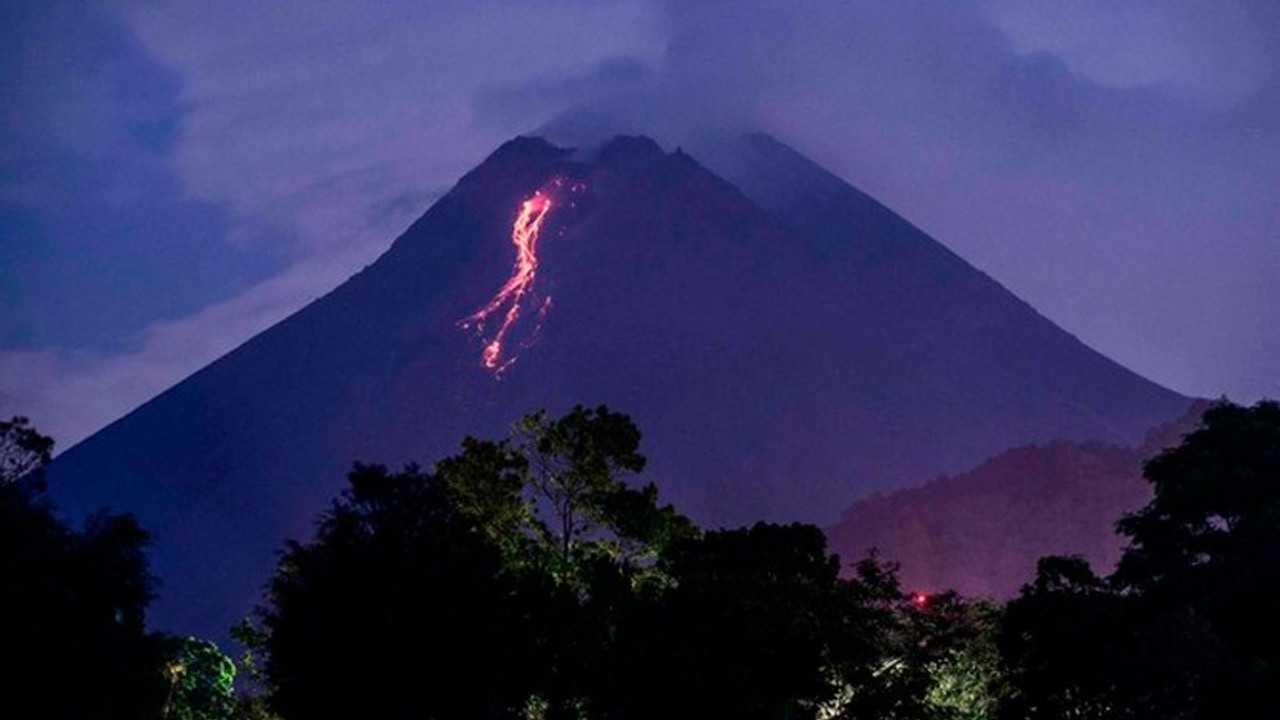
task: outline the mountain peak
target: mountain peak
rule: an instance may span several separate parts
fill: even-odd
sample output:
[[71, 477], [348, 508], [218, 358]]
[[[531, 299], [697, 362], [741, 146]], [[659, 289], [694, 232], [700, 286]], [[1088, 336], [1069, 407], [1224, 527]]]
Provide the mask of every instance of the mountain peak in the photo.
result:
[[542, 137], [520, 135], [502, 144], [486, 159], [485, 163], [494, 162], [508, 162], [514, 159], [545, 160], [555, 160], [569, 153], [573, 150], [559, 147]]
[[603, 144], [598, 153], [598, 158], [601, 163], [625, 173], [629, 173], [649, 166], [667, 156], [656, 141], [646, 136], [638, 136], [618, 135]]

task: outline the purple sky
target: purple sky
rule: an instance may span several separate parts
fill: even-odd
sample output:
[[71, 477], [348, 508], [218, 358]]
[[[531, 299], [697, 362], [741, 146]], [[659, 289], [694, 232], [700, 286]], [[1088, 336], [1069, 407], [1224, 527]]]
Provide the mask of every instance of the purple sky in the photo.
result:
[[668, 145], [746, 128], [770, 131], [894, 208], [1094, 347], [1151, 378], [1183, 393], [1251, 400], [1280, 392], [1280, 142], [1280, 3], [1267, 0], [1233, 2], [1060, 0], [709, 2], [630, 0], [323, 2], [20, 0], [0, 8], [0, 358], [0, 414], [26, 413], [65, 448], [326, 291], [376, 257], [436, 197], [501, 142], [583, 104], [623, 117]]

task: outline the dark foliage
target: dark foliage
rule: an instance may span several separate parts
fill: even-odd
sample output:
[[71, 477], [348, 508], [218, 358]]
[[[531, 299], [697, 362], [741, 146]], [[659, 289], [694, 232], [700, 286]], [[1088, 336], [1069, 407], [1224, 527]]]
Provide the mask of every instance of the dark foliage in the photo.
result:
[[1132, 541], [1114, 577], [1122, 589], [1140, 599], [1142, 611], [1152, 625], [1164, 630], [1156, 647], [1169, 657], [1169, 646], [1182, 651], [1182, 661], [1166, 669], [1165, 683], [1192, 687], [1193, 718], [1280, 716], [1280, 617], [1274, 612], [1274, 600], [1280, 592], [1280, 402], [1261, 402], [1249, 408], [1223, 403], [1206, 411], [1201, 428], [1187, 436], [1182, 444], [1149, 460], [1144, 472], [1156, 491], [1151, 505], [1119, 522], [1118, 529]]
[[515, 718], [545, 670], [535, 659], [542, 638], [530, 615], [540, 610], [523, 601], [544, 594], [523, 587], [540, 579], [505, 572], [501, 551], [472, 530], [472, 524], [449, 499], [443, 482], [412, 467], [398, 474], [376, 466], [356, 466], [344, 496], [324, 518], [314, 543], [289, 545], [270, 587], [271, 607], [265, 613], [267, 673], [274, 687], [273, 705], [286, 718], [338, 719], [355, 718]]
[[[994, 653], [983, 648], [995, 620], [994, 613], [980, 604], [967, 602], [953, 592], [925, 595], [901, 590], [897, 565], [880, 561], [874, 552], [854, 565], [855, 575], [848, 585], [856, 601], [854, 636], [845, 638], [844, 643], [856, 642], [870, 651], [871, 664], [843, 664], [840, 668], [843, 681], [851, 692], [840, 718], [876, 718], [880, 720], [943, 720], [986, 717], [986, 707], [996, 693], [994, 663]], [[941, 684], [952, 686], [939, 693]]]
[[217, 645], [209, 641], [189, 636], [169, 639], [169, 657], [165, 668], [170, 685], [164, 716], [168, 720], [231, 720], [236, 711], [235, 681], [236, 669], [233, 661], [221, 652]]
[[1148, 673], [1131, 626], [1133, 611], [1127, 598], [1114, 593], [1107, 581], [1096, 576], [1085, 560], [1077, 557], [1050, 557], [1040, 560], [1036, 578], [1006, 610], [1000, 643], [1001, 653], [1011, 670], [1010, 680], [1019, 692], [1003, 706], [1000, 717], [1054, 720], [1066, 717], [1102, 720], [1106, 718], [1149, 717], [1138, 710], [1150, 703], [1138, 678]]
[[838, 576], [838, 561], [826, 551], [825, 538], [816, 527], [801, 525], [782, 526], [759, 524], [747, 529], [714, 531], [674, 545], [661, 561], [671, 587], [639, 606], [621, 631], [609, 718], [812, 718], [818, 702], [833, 700], [837, 689], [833, 672], [838, 666], [870, 664], [870, 650], [853, 631], [854, 597]]
[[164, 642], [144, 630], [144, 610], [153, 590], [143, 550], [149, 537], [131, 516], [98, 512], [78, 532], [59, 520], [45, 495], [41, 472], [53, 442], [36, 433], [21, 417], [0, 425], [0, 464], [7, 476], [0, 486], [0, 692], [6, 718], [83, 719], [159, 718], [168, 686], [163, 676]]
[[26, 478], [35, 481], [41, 480], [44, 467], [49, 462], [54, 444], [53, 439], [42, 435], [31, 426], [27, 417], [16, 416], [7, 421], [0, 421], [0, 486]]
[[1272, 606], [1280, 587], [1280, 404], [1262, 401], [1249, 409], [1224, 402], [1205, 411], [1200, 428], [1147, 463], [1144, 473], [1156, 492], [1149, 506], [1120, 520], [1117, 529], [1131, 541], [1114, 576], [1098, 579], [1083, 561], [1059, 558], [1043, 560], [1037, 578], [1009, 608], [1002, 643], [1016, 692], [1004, 711], [1007, 718], [1093, 717], [1175, 718], [1280, 717], [1280, 620]]
[[[620, 478], [643, 467], [638, 432], [630, 420], [605, 409], [576, 409], [557, 420], [540, 413], [524, 418], [511, 442], [465, 441], [461, 454], [440, 462], [433, 473], [358, 465], [343, 496], [323, 518], [314, 542], [289, 544], [270, 586], [270, 605], [260, 613], [265, 634], [254, 641], [265, 654], [266, 683], [274, 708], [285, 718], [601, 718], [812, 718], [857, 686], [862, 708], [905, 705], [869, 688], [889, 651], [922, 668], [945, 650], [924, 639], [925, 617], [947, 624], [946, 612], [932, 615], [908, 602], [885, 567], [874, 580], [842, 581], [821, 532], [812, 526], [766, 526], [702, 533], [669, 506], [659, 506], [652, 485], [633, 488]], [[908, 609], [920, 616], [883, 633], [873, 626]], [[901, 712], [883, 717], [924, 717]]]
[[541, 413], [522, 419], [513, 442], [464, 441], [462, 454], [441, 461], [431, 475], [413, 467], [397, 474], [380, 467], [357, 466], [342, 498], [322, 520], [315, 542], [289, 545], [270, 587], [270, 606], [263, 611], [265, 667], [274, 705], [285, 718], [402, 717], [458, 718], [519, 717], [533, 711], [550, 718], [580, 714], [601, 679], [602, 658], [612, 646], [609, 635], [626, 596], [653, 580], [654, 557], [658, 547], [693, 532], [692, 526], [669, 507], [658, 507], [654, 487], [630, 488], [619, 476], [643, 468], [638, 432], [627, 417], [603, 409], [578, 408], [556, 421]]

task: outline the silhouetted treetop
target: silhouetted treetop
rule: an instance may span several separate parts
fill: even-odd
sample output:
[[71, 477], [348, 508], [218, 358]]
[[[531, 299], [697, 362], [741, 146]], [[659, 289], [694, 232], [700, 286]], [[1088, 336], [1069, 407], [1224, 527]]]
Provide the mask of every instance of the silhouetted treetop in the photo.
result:
[[74, 718], [78, 719], [155, 718], [161, 713], [165, 694], [163, 638], [146, 632], [143, 613], [152, 595], [153, 584], [144, 552], [150, 537], [131, 516], [96, 512], [79, 531], [56, 516], [53, 504], [47, 498], [41, 474], [54, 442], [36, 432], [22, 417], [0, 424], [0, 623], [0, 693], [6, 718]]
[[30, 475], [38, 475], [49, 462], [54, 444], [54, 439], [41, 434], [32, 427], [27, 417], [15, 416], [7, 421], [0, 421], [0, 484], [10, 483]]
[[1203, 575], [1235, 564], [1280, 561], [1280, 403], [1265, 401], [1249, 408], [1221, 402], [1205, 412], [1201, 427], [1187, 436], [1181, 445], [1164, 451], [1146, 463], [1144, 475], [1152, 484], [1156, 495], [1147, 507], [1120, 520], [1117, 530], [1131, 539], [1116, 577], [1126, 584], [1143, 587], [1184, 574]]
[[1042, 559], [1037, 577], [1008, 608], [1001, 643], [1015, 691], [1002, 712], [1008, 718], [1184, 718], [1188, 720], [1280, 716], [1280, 621], [1273, 604], [1280, 591], [1280, 404], [1266, 400], [1247, 408], [1224, 402], [1207, 409], [1198, 428], [1146, 463], [1144, 476], [1153, 484], [1154, 497], [1146, 507], [1121, 519], [1116, 528], [1131, 540], [1114, 575], [1101, 579], [1079, 558]]

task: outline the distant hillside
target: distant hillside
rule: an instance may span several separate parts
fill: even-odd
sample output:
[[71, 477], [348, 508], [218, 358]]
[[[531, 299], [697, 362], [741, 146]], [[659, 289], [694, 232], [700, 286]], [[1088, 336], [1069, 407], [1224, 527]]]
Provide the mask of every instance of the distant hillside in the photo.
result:
[[1198, 401], [1184, 418], [1153, 428], [1139, 446], [1127, 447], [1109, 443], [1059, 441], [1010, 449], [963, 474], [938, 478], [921, 487], [876, 496], [857, 502], [844, 513], [840, 522], [827, 530], [832, 547], [849, 563], [876, 547], [883, 558], [901, 563], [904, 586], [925, 591], [953, 589], [970, 596], [1011, 597], [1033, 577], [1037, 559], [1048, 554], [1080, 554], [1101, 572], [1109, 572], [1119, 558], [1124, 539], [1114, 533], [1114, 523], [1121, 515], [1144, 506], [1152, 496], [1150, 486], [1142, 476], [1143, 462], [1165, 448], [1174, 446], [1195, 427], [1208, 403]]

